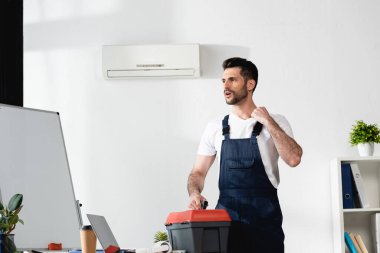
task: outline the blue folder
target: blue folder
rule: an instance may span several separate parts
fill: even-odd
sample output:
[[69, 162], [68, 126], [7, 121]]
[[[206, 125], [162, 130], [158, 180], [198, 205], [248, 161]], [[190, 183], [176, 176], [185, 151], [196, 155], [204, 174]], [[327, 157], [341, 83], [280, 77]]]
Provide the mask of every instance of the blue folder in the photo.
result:
[[349, 208], [354, 208], [353, 191], [353, 179], [351, 169], [351, 167], [349, 163], [342, 163], [341, 166], [342, 183], [343, 207], [344, 209]]

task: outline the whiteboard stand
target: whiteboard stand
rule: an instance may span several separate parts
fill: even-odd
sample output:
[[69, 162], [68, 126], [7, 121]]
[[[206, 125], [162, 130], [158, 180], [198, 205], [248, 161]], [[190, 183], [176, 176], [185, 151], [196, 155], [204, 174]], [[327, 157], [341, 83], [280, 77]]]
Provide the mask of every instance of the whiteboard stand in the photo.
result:
[[[79, 200], [76, 200], [76, 203], [78, 218], [80, 228], [79, 226], [80, 230], [81, 229], [83, 225], [83, 221], [82, 217], [81, 210], [82, 205]], [[0, 192], [0, 202], [1, 200], [1, 190]]]

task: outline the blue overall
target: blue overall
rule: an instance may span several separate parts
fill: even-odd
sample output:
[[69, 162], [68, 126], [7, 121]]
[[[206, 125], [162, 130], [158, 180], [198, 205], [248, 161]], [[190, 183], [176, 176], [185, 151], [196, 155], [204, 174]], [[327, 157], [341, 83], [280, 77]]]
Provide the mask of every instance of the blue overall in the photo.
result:
[[220, 195], [216, 209], [226, 209], [232, 220], [228, 245], [228, 253], [251, 252], [266, 252], [264, 253], [284, 252], [284, 234], [282, 228], [282, 214], [277, 195], [277, 189], [271, 184], [266, 173], [261, 157], [257, 141], [257, 137], [260, 133], [262, 128], [262, 124], [257, 122], [253, 129], [251, 138], [243, 139], [230, 139], [228, 122], [229, 114], [223, 120], [223, 134], [225, 138], [222, 143], [220, 159], [220, 172], [219, 183]]

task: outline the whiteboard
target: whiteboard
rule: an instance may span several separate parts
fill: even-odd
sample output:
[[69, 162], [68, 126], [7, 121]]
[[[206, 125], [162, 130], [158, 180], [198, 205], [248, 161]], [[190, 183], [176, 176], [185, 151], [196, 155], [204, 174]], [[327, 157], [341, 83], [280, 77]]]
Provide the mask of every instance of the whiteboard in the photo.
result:
[[23, 207], [19, 215], [26, 225], [18, 223], [14, 231], [15, 237], [15, 243], [18, 248], [47, 248], [49, 243], [62, 243], [63, 248], [80, 248], [79, 229], [81, 225], [81, 219], [74, 193], [64, 141], [60, 120], [59, 113], [25, 108], [0, 104], [0, 187], [4, 204], [8, 204], [9, 199], [16, 193], [23, 193]]

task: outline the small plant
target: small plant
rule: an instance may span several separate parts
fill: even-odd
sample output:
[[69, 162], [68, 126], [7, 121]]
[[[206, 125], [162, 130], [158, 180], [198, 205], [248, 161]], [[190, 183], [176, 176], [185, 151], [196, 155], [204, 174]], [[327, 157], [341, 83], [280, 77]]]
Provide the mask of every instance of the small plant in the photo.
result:
[[161, 241], [164, 241], [169, 242], [167, 233], [162, 231], [157, 231], [154, 236], [154, 243]]
[[0, 234], [7, 235], [9, 235], [15, 228], [17, 223], [20, 222], [21, 224], [25, 224], [24, 223], [21, 219], [20, 220], [18, 215], [21, 210], [23, 206], [22, 205], [23, 195], [21, 194], [15, 194], [10, 200], [8, 204], [8, 206], [4, 206], [0, 201]]
[[350, 142], [352, 146], [358, 145], [360, 143], [368, 143], [366, 142], [380, 143], [380, 130], [376, 124], [367, 124], [362, 121], [363, 120], [358, 120], [357, 122], [356, 120], [356, 125], [353, 125], [350, 134]]

